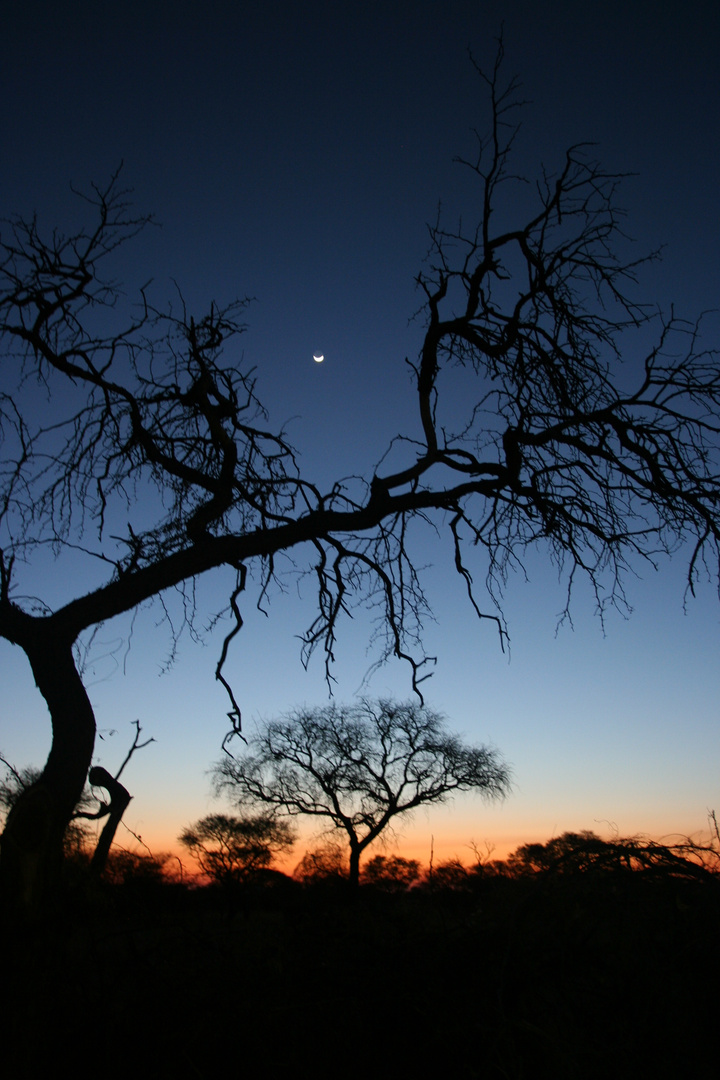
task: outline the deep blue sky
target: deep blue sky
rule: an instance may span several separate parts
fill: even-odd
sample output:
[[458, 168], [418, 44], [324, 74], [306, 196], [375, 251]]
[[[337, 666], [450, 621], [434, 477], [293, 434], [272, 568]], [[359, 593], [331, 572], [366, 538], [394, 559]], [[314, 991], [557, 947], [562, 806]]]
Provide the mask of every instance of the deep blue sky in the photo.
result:
[[[507, 73], [518, 73], [526, 100], [517, 170], [532, 176], [541, 162], [553, 169], [570, 143], [592, 141], [607, 168], [638, 174], [622, 189], [628, 228], [640, 251], [666, 245], [664, 262], [647, 268], [640, 295], [690, 316], [719, 305], [720, 18], [713, 3], [428, 3], [300, 4], [186, 3], [6, 3], [0, 40], [0, 214], [38, 212], [41, 224], [71, 228], [81, 210], [69, 187], [105, 182], [121, 160], [138, 209], [153, 212], [160, 223], [123, 254], [116, 267], [130, 289], [153, 277], [155, 298], [171, 296], [175, 278], [191, 307], [251, 295], [244, 359], [257, 367], [258, 391], [277, 423], [295, 416], [288, 428], [309, 473], [320, 479], [369, 470], [397, 430], [414, 432], [414, 404], [403, 360], [417, 352], [422, 325], [409, 321], [421, 302], [414, 287], [439, 199], [448, 218], [473, 214], [473, 190], [452, 157], [472, 153], [472, 127], [483, 128], [485, 102], [466, 50], [487, 64], [504, 20]], [[508, 844], [610, 819], [625, 833], [699, 829], [718, 798], [718, 603], [710, 587], [683, 612], [682, 557], [630, 585], [636, 613], [629, 623], [611, 618], [604, 639], [587, 596], [578, 595], [574, 631], [554, 632], [564, 593], [542, 556], [532, 561], [529, 582], [511, 581], [507, 604], [512, 641], [510, 663], [489, 629], [477, 626], [441, 549], [424, 538], [417, 561], [435, 563], [428, 582], [439, 623], [428, 628], [430, 650], [440, 657], [429, 698], [468, 738], [494, 741], [514, 765], [516, 792], [500, 811], [462, 802], [453, 813], [418, 819], [406, 838], [424, 853], [434, 831], [459, 853], [470, 838]], [[130, 722], [137, 717], [158, 742], [135, 761], [126, 781], [135, 794], [128, 820], [161, 847], [210, 805], [205, 770], [216, 755], [225, 727], [225, 701], [212, 681], [217, 639], [204, 648], [185, 642], [174, 671], [156, 678], [168, 644], [151, 611], [140, 619], [124, 677], [108, 653], [127, 627], [107, 627], [96, 650], [93, 695], [101, 729], [121, 732], [99, 744], [99, 757], [110, 767], [122, 758]], [[252, 616], [232, 655], [232, 671], [247, 720], [325, 698], [320, 664], [303, 673], [295, 638], [309, 609], [291, 593], [273, 602], [270, 620]], [[19, 764], [42, 761], [49, 741], [48, 723], [20, 656], [3, 645], [0, 749]], [[367, 666], [368, 621], [359, 616], [341, 639], [338, 696], [350, 697]], [[54, 602], [77, 591], [77, 579], [45, 570], [28, 577], [28, 589]], [[407, 695], [407, 673], [395, 666], [381, 671], [368, 689]], [[222, 605], [222, 581], [204, 584], [200, 595], [210, 611]], [[326, 354], [323, 367], [312, 364], [313, 350]]]

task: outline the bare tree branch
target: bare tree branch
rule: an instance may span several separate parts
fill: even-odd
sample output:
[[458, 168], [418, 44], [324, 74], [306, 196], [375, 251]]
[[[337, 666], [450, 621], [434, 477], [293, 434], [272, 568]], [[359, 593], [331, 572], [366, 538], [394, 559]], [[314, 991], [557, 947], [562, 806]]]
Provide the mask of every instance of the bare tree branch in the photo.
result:
[[[623, 176], [602, 168], [587, 145], [572, 146], [554, 172], [543, 168], [534, 186], [511, 172], [519, 102], [517, 83], [503, 81], [501, 45], [492, 72], [477, 70], [490, 102], [486, 135], [478, 136], [475, 156], [461, 161], [477, 183], [479, 216], [450, 225], [440, 216], [430, 228], [430, 251], [418, 278], [425, 330], [414, 373], [420, 437], [399, 436], [367, 479], [339, 478], [326, 489], [305, 476], [283, 428], [272, 425], [256, 393], [256, 375], [238, 355], [248, 300], [191, 314], [181, 297], [162, 307], [144, 285], [133, 305], [106, 271], [117, 251], [151, 221], [134, 213], [117, 174], [85, 198], [93, 223], [73, 235], [43, 234], [37, 219], [11, 219], [0, 238], [0, 327], [5, 385], [0, 391], [0, 635], [25, 649], [52, 716], [54, 748], [33, 800], [58, 816], [39, 843], [56, 845], [82, 789], [92, 755], [95, 720], [71, 652], [79, 635], [178, 588], [182, 601], [181, 622], [171, 630], [175, 642], [186, 626], [196, 635], [194, 581], [215, 568], [230, 565], [238, 574], [227, 609], [233, 621], [215, 672], [230, 696], [233, 730], [240, 730], [240, 709], [227, 677], [228, 650], [241, 626], [247, 569], [256, 568], [258, 606], [282, 580], [280, 553], [289, 553], [315, 581], [315, 611], [303, 640], [303, 661], [322, 648], [330, 687], [335, 644], [343, 619], [364, 603], [373, 615], [378, 663], [395, 656], [408, 662], [417, 693], [432, 661], [421, 645], [429, 610], [409, 526], [422, 519], [449, 536], [456, 570], [478, 616], [495, 619], [503, 644], [502, 590], [529, 550], [540, 546], [565, 576], [569, 604], [578, 575], [589, 579], [601, 618], [608, 607], [626, 608], [625, 579], [637, 563], [686, 548], [688, 592], [720, 563], [720, 367], [717, 353], [703, 346], [702, 324], [662, 314], [636, 300], [636, 277], [647, 260], [630, 250], [617, 195]], [[88, 557], [93, 572], [85, 593], [52, 607], [27, 584], [37, 555], [45, 550]], [[474, 383], [464, 408], [448, 390], [460, 368]], [[2, 860], [20, 832], [21, 799], [9, 820]], [[489, 597], [487, 612], [473, 583], [484, 578]]]

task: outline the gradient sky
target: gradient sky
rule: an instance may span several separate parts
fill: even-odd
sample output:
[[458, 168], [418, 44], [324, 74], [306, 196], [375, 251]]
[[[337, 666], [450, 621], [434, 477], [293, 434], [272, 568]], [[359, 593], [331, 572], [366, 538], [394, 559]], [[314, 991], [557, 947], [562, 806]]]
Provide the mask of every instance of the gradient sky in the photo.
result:
[[[665, 245], [664, 260], [643, 273], [641, 297], [691, 317], [719, 305], [720, 16], [714, 3], [419, 2], [246, 4], [214, 2], [37, 3], [3, 0], [0, 45], [0, 215], [39, 213], [41, 226], [72, 228], [81, 210], [69, 187], [105, 182], [121, 160], [139, 212], [153, 211], [160, 223], [123, 252], [116, 269], [130, 290], [152, 277], [155, 298], [171, 297], [176, 279], [190, 308], [252, 295], [243, 355], [257, 370], [259, 395], [277, 424], [286, 421], [307, 473], [320, 480], [370, 471], [394, 433], [414, 425], [414, 400], [403, 360], [417, 353], [423, 326], [409, 320], [422, 302], [414, 286], [440, 199], [448, 220], [473, 212], [472, 188], [452, 157], [472, 152], [472, 128], [483, 127], [485, 103], [466, 51], [489, 63], [504, 20], [507, 74], [518, 73], [527, 100], [516, 168], [527, 175], [557, 167], [568, 144], [591, 140], [607, 169], [638, 174], [622, 187], [628, 229], [640, 252]], [[427, 649], [439, 658], [427, 697], [470, 741], [492, 741], [513, 766], [514, 793], [500, 808], [467, 798], [402, 825], [402, 849], [427, 861], [433, 834], [436, 857], [467, 854], [470, 840], [495, 844], [499, 855], [523, 842], [578, 828], [661, 835], [702, 831], [708, 808], [720, 807], [720, 672], [717, 592], [710, 583], [684, 606], [684, 552], [628, 583], [633, 617], [610, 616], [603, 636], [590, 595], [577, 591], [573, 628], [556, 629], [565, 589], [540, 551], [508, 586], [505, 610], [511, 634], [511, 656], [501, 654], [493, 628], [474, 619], [446, 547], [420, 534], [417, 548], [437, 622], [427, 626]], [[139, 615], [126, 657], [127, 619], [102, 628], [90, 653], [87, 678], [101, 733], [96, 758], [112, 770], [123, 759], [135, 718], [157, 741], [134, 759], [124, 778], [134, 797], [126, 819], [154, 850], [168, 849], [185, 824], [214, 809], [207, 774], [227, 728], [226, 699], [213, 678], [221, 635], [211, 633], [203, 646], [184, 637], [175, 667], [160, 676], [170, 643], [156, 608]], [[300, 704], [327, 701], [321, 658], [303, 671], [296, 636], [311, 619], [311, 591], [290, 581], [287, 594], [273, 597], [269, 619], [251, 609], [227, 664], [247, 725]], [[49, 746], [49, 719], [21, 652], [0, 642], [0, 750], [17, 765], [42, 764]], [[350, 699], [368, 667], [369, 618], [359, 613], [339, 637], [336, 696]], [[82, 589], [81, 568], [33, 567], [25, 589], [58, 603]], [[397, 663], [381, 669], [367, 692], [408, 697], [409, 673]], [[219, 574], [202, 582], [198, 596], [208, 615], [224, 606], [229, 576]], [[718, 341], [718, 319], [709, 318], [708, 335]]]

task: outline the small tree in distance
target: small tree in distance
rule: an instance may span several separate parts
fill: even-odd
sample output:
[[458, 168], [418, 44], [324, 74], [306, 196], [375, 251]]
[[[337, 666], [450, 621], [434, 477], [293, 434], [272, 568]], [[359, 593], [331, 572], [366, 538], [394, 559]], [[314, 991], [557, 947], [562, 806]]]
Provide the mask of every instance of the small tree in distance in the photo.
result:
[[346, 835], [349, 846], [349, 882], [358, 886], [361, 855], [388, 827], [395, 817], [411, 812], [420, 806], [444, 802], [457, 791], [476, 791], [489, 798], [501, 798], [509, 790], [509, 770], [491, 748], [466, 746], [458, 737], [447, 732], [444, 717], [419, 704], [364, 699], [354, 706], [331, 705], [321, 709], [303, 708], [269, 723], [250, 740], [247, 753], [240, 757], [226, 756], [215, 768], [216, 790], [234, 795], [243, 804], [268, 805], [285, 814], [321, 818]]
[[295, 834], [289, 823], [267, 814], [250, 817], [241, 817], [219, 814], [207, 816], [184, 830], [178, 840], [191, 852], [204, 875], [216, 883], [225, 885], [244, 881], [254, 873], [269, 868], [275, 857], [291, 849], [295, 841]]

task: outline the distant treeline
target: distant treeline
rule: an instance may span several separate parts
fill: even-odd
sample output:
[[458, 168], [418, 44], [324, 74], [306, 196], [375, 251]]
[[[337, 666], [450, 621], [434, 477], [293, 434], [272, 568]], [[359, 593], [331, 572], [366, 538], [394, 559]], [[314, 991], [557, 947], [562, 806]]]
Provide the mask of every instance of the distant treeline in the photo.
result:
[[[494, 878], [512, 879], [561, 876], [639, 874], [646, 878], [712, 881], [720, 874], [720, 844], [713, 840], [703, 843], [687, 838], [668, 843], [640, 837], [604, 839], [591, 831], [567, 832], [545, 843], [525, 843], [504, 860], [492, 859], [492, 849], [484, 853], [471, 843], [474, 858], [468, 864], [457, 858], [423, 866], [419, 861], [396, 854], [377, 854], [366, 861], [359, 882], [367, 889], [398, 893], [419, 889], [470, 891]], [[343, 847], [332, 842], [305, 853], [290, 875], [273, 868], [271, 858], [251, 864], [239, 855], [234, 863], [227, 856], [214, 874], [212, 862], [205, 860], [203, 875], [174, 855], [116, 849], [110, 855], [104, 878], [112, 885], [135, 882], [184, 884], [190, 886], [274, 887], [293, 883], [308, 886], [342, 884], [348, 877], [347, 857]], [[81, 843], [71, 853], [69, 869], [71, 874], [87, 860]]]

